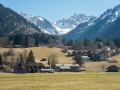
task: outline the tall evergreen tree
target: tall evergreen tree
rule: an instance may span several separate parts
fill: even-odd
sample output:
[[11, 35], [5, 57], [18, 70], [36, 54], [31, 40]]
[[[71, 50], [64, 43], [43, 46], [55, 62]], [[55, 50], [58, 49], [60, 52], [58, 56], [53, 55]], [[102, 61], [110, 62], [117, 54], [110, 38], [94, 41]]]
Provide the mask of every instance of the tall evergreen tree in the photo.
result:
[[0, 53], [0, 65], [2, 65], [2, 57]]
[[24, 63], [23, 56], [20, 52], [20, 63]]
[[32, 49], [29, 53], [29, 55], [26, 61], [27, 62], [33, 62], [34, 64], [35, 60], [34, 55], [33, 56], [33, 52]]

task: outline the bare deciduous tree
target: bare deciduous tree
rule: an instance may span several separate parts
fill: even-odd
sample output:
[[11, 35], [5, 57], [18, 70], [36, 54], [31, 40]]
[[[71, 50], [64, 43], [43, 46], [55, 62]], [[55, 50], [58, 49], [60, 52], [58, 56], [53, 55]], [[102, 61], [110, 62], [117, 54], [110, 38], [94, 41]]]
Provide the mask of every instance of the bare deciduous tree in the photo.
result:
[[52, 69], [53, 68], [54, 68], [56, 63], [58, 63], [58, 56], [56, 54], [52, 54], [48, 57], [48, 61]]
[[4, 64], [6, 64], [7, 56], [7, 52], [5, 51], [2, 55]]
[[27, 49], [24, 49], [22, 54], [23, 56], [23, 61], [26, 62], [28, 54], [28, 53]]

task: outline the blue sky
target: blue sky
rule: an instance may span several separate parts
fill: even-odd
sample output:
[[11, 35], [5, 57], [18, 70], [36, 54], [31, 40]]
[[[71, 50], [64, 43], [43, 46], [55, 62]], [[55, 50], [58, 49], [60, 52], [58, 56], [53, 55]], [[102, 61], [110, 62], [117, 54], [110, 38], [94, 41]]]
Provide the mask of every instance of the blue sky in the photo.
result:
[[38, 16], [38, 15], [43, 17], [44, 18], [50, 21], [51, 22], [56, 21], [63, 18], [69, 18], [71, 16], [76, 13], [79, 14], [93, 15], [96, 16], [101, 14], [105, 11], [110, 8], [112, 8], [117, 5], [120, 4], [120, 0], [0, 0], [0, 3], [7, 7], [8, 7], [12, 9], [17, 12], [24, 12], [30, 14], [34, 16]]

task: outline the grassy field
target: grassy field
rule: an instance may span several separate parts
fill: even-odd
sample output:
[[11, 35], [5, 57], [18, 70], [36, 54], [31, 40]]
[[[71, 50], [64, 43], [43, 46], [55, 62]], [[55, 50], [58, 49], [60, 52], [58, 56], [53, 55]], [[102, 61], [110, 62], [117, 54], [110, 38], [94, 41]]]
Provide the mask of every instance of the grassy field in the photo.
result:
[[[105, 61], [99, 62], [85, 62], [84, 66], [85, 66], [87, 71], [85, 72], [76, 72], [78, 73], [69, 72], [63, 73], [65, 72], [59, 73], [40, 73], [22, 74], [4, 73], [0, 73], [0, 90], [120, 90], [120, 84], [119, 86], [120, 80], [120, 72], [116, 73], [111, 73], [101, 72], [104, 71], [110, 65], [118, 65], [116, 66], [120, 67], [120, 55], [119, 55], [112, 57], [117, 60], [118, 60], [118, 63], [109, 63]], [[61, 49], [57, 48], [39, 47], [34, 47], [32, 48], [26, 48], [28, 52], [31, 50], [33, 50], [34, 55], [37, 62], [42, 62], [42, 61], [39, 60], [42, 58], [47, 58], [50, 54], [54, 53], [57, 54], [59, 60], [57, 61], [60, 63], [73, 63], [72, 57], [66, 57], [67, 53], [63, 53], [62, 54]], [[17, 54], [18, 52], [22, 53], [24, 49], [22, 48], [15, 48], [13, 49]], [[10, 50], [6, 48], [0, 48], [0, 53], [2, 53], [5, 51]], [[104, 65], [104, 70], [100, 67]], [[48, 62], [43, 62], [45, 64]], [[73, 51], [68, 51], [71, 52]]]
[[106, 73], [102, 72], [98, 73], [85, 72], [71, 73], [73, 72], [68, 72], [66, 73], [45, 73], [27, 74], [18, 74], [4, 73], [0, 73], [0, 90], [120, 90], [120, 73]]
[[[60, 63], [73, 63], [74, 61], [73, 62], [72, 57], [68, 57], [70, 58], [66, 57], [67, 53], [62, 53], [61, 50], [63, 49], [52, 47], [54, 48], [42, 47], [32, 47], [32, 48], [13, 48], [13, 49], [17, 54], [18, 52], [22, 53], [24, 49], [25, 49], [29, 52], [31, 49], [33, 51], [35, 58], [36, 62], [41, 62], [45, 64], [47, 64], [47, 62], [44, 62], [40, 61], [42, 57], [43, 58], [48, 58], [48, 56], [50, 56], [52, 54], [56, 54], [57, 55], [59, 60], [57, 61]], [[0, 48], [0, 53], [4, 53], [2, 52], [10, 50], [9, 48]], [[72, 52], [72, 50], [69, 50], [69, 52]]]
[[[47, 61], [40, 61], [41, 58], [48, 58], [49, 55], [53, 53], [53, 54], [57, 54], [58, 58], [58, 63], [72, 63], [75, 61], [71, 59], [73, 58], [71, 57], [66, 57], [67, 53], [62, 53], [61, 50], [63, 49], [53, 47], [53, 48], [44, 47], [40, 46], [42, 47], [37, 47], [27, 48], [13, 48], [13, 50], [17, 53], [18, 52], [22, 53], [24, 49], [25, 49], [29, 52], [31, 49], [33, 51], [35, 58], [36, 62], [41, 62], [45, 64], [47, 64]], [[115, 56], [114, 55], [113, 59], [118, 60], [118, 63], [109, 63], [105, 61], [99, 62], [85, 62], [84, 66], [86, 67], [86, 70], [92, 72], [90, 71], [94, 72], [92, 71], [97, 72], [106, 71], [106, 68], [111, 65], [113, 65], [113, 64], [118, 66], [119, 68], [120, 66], [120, 54]], [[0, 48], [0, 53], [4, 53], [2, 52], [7, 51], [10, 49], [6, 48]], [[104, 65], [104, 71], [103, 68], [100, 68]], [[70, 52], [72, 52], [72, 50], [67, 51]]]

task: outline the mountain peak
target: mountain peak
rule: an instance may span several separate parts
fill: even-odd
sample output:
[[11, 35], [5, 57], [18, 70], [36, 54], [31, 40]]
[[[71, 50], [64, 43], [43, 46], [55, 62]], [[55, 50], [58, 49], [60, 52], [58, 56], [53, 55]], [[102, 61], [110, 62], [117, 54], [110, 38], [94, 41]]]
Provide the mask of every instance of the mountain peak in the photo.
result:
[[[77, 13], [73, 14], [70, 18], [66, 19], [64, 18], [53, 23], [54, 26], [62, 30], [62, 34], [64, 34], [73, 29], [77, 27], [78, 24], [79, 26], [79, 24], [89, 20], [91, 17], [94, 17], [92, 16], [87, 16], [84, 14], [75, 14]], [[64, 31], [65, 31], [65, 32], [64, 33]]]
[[59, 32], [56, 30], [57, 29], [53, 27], [51, 23], [47, 20], [40, 16], [34, 16], [21, 12], [19, 14], [24, 17], [27, 21], [33, 23], [37, 26], [44, 32], [49, 34], [58, 35], [59, 35]]

